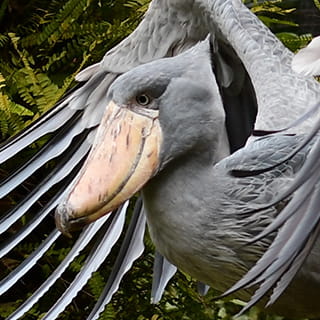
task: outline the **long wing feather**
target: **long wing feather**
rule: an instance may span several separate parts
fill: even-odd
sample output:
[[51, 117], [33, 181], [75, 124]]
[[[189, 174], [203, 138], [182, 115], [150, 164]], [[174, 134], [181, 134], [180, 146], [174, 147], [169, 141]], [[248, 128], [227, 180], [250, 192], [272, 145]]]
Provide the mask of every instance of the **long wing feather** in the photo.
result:
[[68, 108], [64, 108], [66, 104], [64, 101], [62, 104], [55, 107], [48, 113], [42, 117], [41, 117], [31, 126], [22, 131], [21, 133], [14, 137], [10, 139], [0, 147], [0, 163], [2, 163], [9, 159], [22, 150], [41, 137], [47, 134], [55, 131], [60, 128], [62, 124], [64, 124], [66, 120], [70, 119], [75, 114], [76, 110], [69, 110]]
[[[9, 254], [11, 250], [37, 227], [41, 225], [64, 195], [79, 169], [76, 165], [81, 163], [90, 147], [95, 128], [99, 123], [107, 104], [107, 90], [119, 73], [126, 71], [139, 64], [162, 57], [176, 54], [190, 47], [200, 39], [204, 39], [207, 34], [207, 30], [201, 23], [200, 18], [183, 28], [179, 27], [187, 21], [192, 22], [192, 14], [193, 0], [188, 3], [184, 10], [180, 11], [178, 2], [166, 0], [153, 2], [145, 18], [134, 33], [116, 47], [107, 53], [103, 61], [85, 70], [77, 76], [78, 80], [84, 82], [69, 93], [66, 97], [47, 113], [41, 117], [32, 125], [8, 141], [0, 147], [0, 162], [10, 161], [11, 158], [39, 139], [47, 135], [53, 136], [38, 153], [4, 180], [0, 186], [2, 197], [13, 191], [37, 172], [38, 168], [43, 167], [51, 160], [57, 161], [56, 166], [43, 181], [38, 181], [38, 185], [12, 209], [2, 216], [2, 224], [1, 229], [3, 233], [24, 215], [44, 194], [49, 203], [42, 209], [22, 228], [12, 235], [8, 230], [5, 239], [1, 246], [2, 256]], [[54, 195], [47, 195], [47, 191], [62, 180], [64, 181]], [[123, 270], [128, 269], [135, 255], [129, 251], [131, 258], [126, 260], [127, 266], [123, 265]], [[122, 274], [109, 281], [109, 287], [120, 281]], [[64, 303], [58, 302], [54, 310], [62, 311]], [[32, 301], [39, 299], [45, 290], [39, 290]], [[83, 145], [77, 147], [76, 141], [84, 139]], [[87, 262], [88, 268], [95, 263], [94, 259]], [[30, 266], [36, 262], [30, 257]], [[29, 307], [35, 302], [28, 302]], [[26, 308], [22, 307], [19, 313]], [[57, 313], [52, 310], [52, 315]], [[140, 222], [140, 234], [142, 229]]]
[[118, 210], [108, 227], [101, 230], [101, 236], [95, 244], [88, 257], [83, 267], [70, 285], [55, 304], [48, 312], [43, 319], [49, 320], [50, 319], [56, 319], [59, 314], [66, 308], [72, 300], [83, 287], [91, 276], [108, 256], [112, 248], [119, 238], [120, 237], [125, 220], [125, 216], [128, 204], [128, 202], [118, 209]]
[[[57, 192], [57, 195], [51, 199], [44, 208], [37, 213], [27, 224], [16, 233], [2, 243], [0, 247], [0, 258], [1, 258], [13, 249], [17, 245], [26, 237], [42, 222], [44, 218], [48, 216], [51, 211], [55, 208], [62, 199], [67, 191], [64, 185], [61, 190]], [[70, 178], [65, 182], [67, 186], [72, 180], [75, 176], [71, 176], [71, 180]]]
[[0, 296], [9, 289], [25, 274], [30, 270], [45, 253], [55, 241], [61, 235], [59, 231], [55, 229], [29, 257], [22, 262], [19, 266], [0, 282]]
[[160, 253], [156, 251], [155, 255], [153, 273], [153, 278], [151, 294], [151, 303], [157, 304], [160, 301], [166, 286], [170, 279], [173, 277], [177, 270], [177, 268], [169, 262]]
[[[211, 32], [220, 31], [217, 35], [221, 40], [231, 45], [243, 63], [249, 75], [253, 85], [257, 99], [258, 105], [258, 112], [255, 125], [255, 129], [266, 130], [277, 130], [285, 127], [298, 118], [307, 110], [313, 106], [320, 100], [320, 85], [311, 77], [305, 77], [297, 74], [292, 70], [291, 65], [293, 55], [252, 12], [249, 11], [241, 1], [223, 0], [205, 1], [199, 0], [195, 0], [203, 9], [204, 13], [207, 17], [209, 27]], [[312, 127], [314, 118], [304, 122], [301, 132], [305, 132]]]
[[0, 184], [0, 196], [1, 198], [5, 196], [19, 185], [22, 183], [36, 171], [46, 163], [54, 158], [58, 157], [61, 154], [69, 147], [74, 137], [81, 133], [78, 125], [77, 127], [77, 121], [80, 115], [73, 120], [70, 124], [64, 126], [62, 130], [52, 137], [43, 148], [41, 148], [39, 152], [28, 161], [19, 168]]
[[288, 204], [265, 230], [253, 239], [250, 243], [260, 240], [272, 233], [276, 231], [277, 234], [272, 244], [249, 272], [231, 288], [225, 292], [224, 296], [243, 288], [259, 285], [259, 287], [248, 303], [241, 312], [242, 313], [252, 306], [266, 295], [272, 290], [267, 306], [271, 305], [283, 293], [302, 266], [307, 260], [308, 256], [320, 234], [320, 217], [319, 213], [320, 199], [320, 164], [319, 160], [320, 146], [320, 139], [318, 135], [320, 126], [318, 121], [312, 131], [291, 154], [294, 155], [309, 144], [314, 143], [305, 162], [290, 186], [268, 205], [272, 206], [288, 198], [291, 198]]
[[118, 289], [120, 282], [125, 274], [131, 267], [133, 263], [142, 253], [144, 249], [143, 239], [145, 230], [146, 220], [143, 210], [142, 203], [142, 198], [138, 199], [134, 209], [133, 215], [131, 220], [123, 242], [116, 260], [114, 264], [113, 269], [105, 286], [101, 295], [94, 308], [86, 320], [93, 320], [98, 319], [100, 314], [111, 299], [113, 295]]
[[71, 169], [75, 168], [87, 153], [89, 151], [90, 145], [87, 140], [83, 140], [85, 141], [73, 145], [70, 151], [65, 155], [64, 160], [61, 161], [60, 165], [55, 168], [33, 191], [12, 210], [2, 217], [0, 221], [0, 233], [3, 233], [5, 231], [14, 223], [25, 214], [28, 209], [46, 192], [53, 186], [65, 178], [69, 174]]
[[89, 226], [84, 229], [69, 253], [68, 254], [63, 261], [51, 276], [34, 292], [32, 296], [25, 301], [17, 310], [8, 317], [8, 320], [16, 320], [23, 316], [27, 311], [31, 309], [34, 304], [44, 295], [63, 273], [74, 259], [80, 252], [92, 239], [105, 223], [107, 219], [112, 216], [106, 216], [106, 217]]

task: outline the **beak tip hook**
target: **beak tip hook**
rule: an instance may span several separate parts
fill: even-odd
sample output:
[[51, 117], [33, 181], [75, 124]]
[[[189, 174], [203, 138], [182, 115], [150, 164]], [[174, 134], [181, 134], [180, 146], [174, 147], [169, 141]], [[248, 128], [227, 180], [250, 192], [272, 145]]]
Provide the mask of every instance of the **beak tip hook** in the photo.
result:
[[71, 228], [70, 223], [70, 218], [72, 215], [72, 209], [67, 204], [63, 203], [56, 208], [55, 215], [55, 220], [56, 226], [61, 233], [65, 236], [69, 238], [72, 238], [72, 236], [70, 232], [69, 232]]

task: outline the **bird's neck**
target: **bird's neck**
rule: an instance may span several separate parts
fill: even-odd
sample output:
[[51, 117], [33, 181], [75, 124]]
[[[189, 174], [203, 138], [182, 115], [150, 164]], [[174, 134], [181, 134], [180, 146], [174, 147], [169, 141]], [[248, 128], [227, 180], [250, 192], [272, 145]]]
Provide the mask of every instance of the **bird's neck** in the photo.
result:
[[[194, 251], [203, 250], [197, 247], [193, 249], [190, 245], [190, 237], [194, 237], [194, 243], [199, 242], [202, 236], [201, 231], [201, 224], [205, 223], [206, 216], [212, 207], [212, 195], [218, 195], [218, 182], [214, 180], [214, 164], [228, 155], [229, 151], [227, 148], [224, 150], [216, 145], [214, 149], [221, 151], [213, 153], [212, 150], [198, 154], [194, 153], [180, 157], [172, 161], [143, 188], [143, 192], [144, 204], [149, 228], [151, 236], [158, 250], [168, 259], [178, 266], [185, 265], [182, 261]], [[223, 145], [225, 144], [226, 137], [223, 134], [217, 143]]]
[[[195, 224], [194, 217], [199, 216], [201, 221], [199, 205], [205, 206], [205, 197], [208, 196], [208, 201], [212, 200], [211, 196], [218, 192], [210, 188], [215, 188], [213, 168], [216, 163], [230, 154], [227, 133], [224, 125], [219, 131], [206, 150], [203, 148], [199, 150], [193, 149], [185, 154], [183, 154], [167, 163], [159, 173], [149, 181], [142, 191], [149, 226], [155, 242], [161, 242], [165, 233], [175, 228], [179, 229], [183, 234], [183, 231]], [[181, 221], [190, 224], [189, 226], [180, 224]]]
[[232, 259], [227, 254], [223, 255], [221, 253], [226, 251], [224, 240], [226, 232], [221, 226], [221, 222], [214, 206], [219, 206], [218, 199], [222, 197], [223, 190], [219, 187], [219, 181], [215, 181], [213, 165], [202, 165], [192, 159], [188, 159], [184, 163], [174, 162], [147, 184], [143, 190], [144, 203], [150, 235], [158, 251], [172, 263], [197, 279], [209, 284], [214, 281], [217, 288], [222, 290], [226, 289], [225, 284], [232, 284], [236, 279], [236, 273], [228, 273], [231, 278], [220, 285], [218, 279], [212, 277], [219, 274], [218, 270], [228, 268], [227, 264], [232, 268]]
[[147, 219], [152, 238], [157, 246], [162, 246], [163, 242], [171, 238], [174, 230], [178, 233], [182, 240], [185, 236], [183, 232], [195, 225], [196, 216], [199, 214], [199, 199], [203, 199], [205, 187], [212, 185], [211, 174], [212, 165], [203, 165], [193, 159], [187, 159], [179, 158], [169, 164], [155, 177], [149, 181], [142, 191]]

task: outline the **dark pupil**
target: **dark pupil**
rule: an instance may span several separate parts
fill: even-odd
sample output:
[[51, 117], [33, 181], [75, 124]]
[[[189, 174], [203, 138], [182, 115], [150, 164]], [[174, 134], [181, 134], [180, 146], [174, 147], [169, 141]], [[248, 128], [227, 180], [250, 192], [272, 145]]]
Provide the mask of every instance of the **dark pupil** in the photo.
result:
[[148, 96], [144, 95], [139, 95], [137, 98], [138, 103], [142, 105], [145, 105], [149, 103], [149, 99]]

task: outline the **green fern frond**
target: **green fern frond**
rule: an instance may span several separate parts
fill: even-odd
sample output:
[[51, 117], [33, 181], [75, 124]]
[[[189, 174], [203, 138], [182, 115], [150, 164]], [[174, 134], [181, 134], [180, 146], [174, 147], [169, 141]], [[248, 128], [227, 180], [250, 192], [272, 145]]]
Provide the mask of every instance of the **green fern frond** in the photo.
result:
[[30, 68], [22, 68], [15, 75], [17, 90], [21, 98], [27, 105], [35, 107], [34, 110], [40, 111], [41, 113], [47, 110], [55, 104], [63, 94], [58, 86], [49, 78], [47, 74], [42, 73], [38, 73], [34, 70]]
[[98, 272], [94, 272], [88, 282], [88, 286], [90, 291], [96, 299], [98, 299], [105, 285], [105, 280], [103, 276]]
[[286, 32], [281, 32], [283, 33], [278, 33], [276, 34], [279, 39], [284, 43], [284, 45], [294, 52], [307, 45], [312, 39], [312, 35], [310, 34], [296, 35], [298, 34]]
[[271, 28], [275, 25], [280, 26], [297, 27], [297, 24], [295, 23], [289, 18], [290, 14], [296, 11], [296, 8], [284, 8], [282, 5], [284, 0], [272, 0], [268, 1], [262, 0], [254, 0], [252, 1], [245, 1], [245, 3], [251, 10], [251, 11], [255, 13], [264, 24]]
[[2, 317], [6, 318], [16, 310], [23, 301], [23, 300], [18, 299], [20, 300], [5, 302], [0, 304], [0, 313], [1, 317]]
[[147, 9], [149, 5], [150, 1], [151, 0], [136, 0], [134, 1], [129, 1], [125, 4], [124, 4], [125, 6], [130, 8], [134, 10], [134, 11], [138, 11], [142, 13], [144, 13]]
[[113, 320], [118, 319], [117, 315], [113, 306], [111, 305], [113, 304], [108, 304], [105, 308], [102, 314], [100, 315], [99, 320]]
[[28, 243], [23, 243], [19, 244], [16, 248], [20, 253], [21, 254], [25, 257], [26, 257], [31, 253], [38, 247], [40, 243], [39, 242], [35, 242], [31, 243], [32, 242], [26, 242]]
[[265, 25], [270, 26], [273, 24], [284, 25], [294, 27], [298, 26], [297, 24], [291, 21], [268, 17], [266, 16], [259, 16], [260, 19]]
[[85, 11], [90, 3], [90, 0], [69, 0], [60, 10], [53, 21], [49, 23], [39, 35], [37, 44], [40, 45], [45, 41], [47, 41], [52, 44], [56, 43], [63, 35], [68, 29], [70, 25], [78, 19], [81, 14]]
[[4, 47], [7, 43], [9, 39], [7, 35], [3, 34], [0, 34], [0, 47]]
[[5, 79], [0, 72], [0, 130], [2, 137], [15, 133], [20, 130], [24, 127], [24, 121], [22, 120], [22, 116], [33, 116], [33, 112], [21, 105], [11, 100], [5, 91], [6, 85]]
[[20, 38], [13, 34], [8, 34], [18, 55], [19, 59], [12, 61], [16, 64], [24, 65], [13, 75], [16, 85], [17, 91], [22, 100], [29, 106], [35, 107], [35, 110], [43, 113], [53, 106], [61, 97], [65, 92], [65, 87], [61, 88], [51, 80], [48, 74], [41, 72], [34, 67], [35, 63], [33, 58], [26, 49], [21, 50], [19, 46], [20, 44]]
[[78, 273], [81, 269], [83, 267], [83, 263], [86, 257], [85, 255], [79, 255], [70, 265], [69, 269], [74, 272]]
[[278, 4], [279, 4], [283, 1], [281, 0], [279, 0], [274, 1], [264, 1], [260, 4], [258, 6], [258, 4], [252, 7], [251, 11], [255, 13], [255, 14], [259, 14], [265, 12], [271, 13], [284, 16], [293, 12], [296, 10], [295, 8], [285, 9], [277, 5]]

